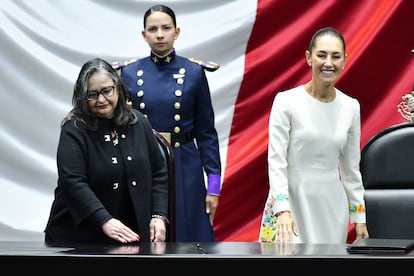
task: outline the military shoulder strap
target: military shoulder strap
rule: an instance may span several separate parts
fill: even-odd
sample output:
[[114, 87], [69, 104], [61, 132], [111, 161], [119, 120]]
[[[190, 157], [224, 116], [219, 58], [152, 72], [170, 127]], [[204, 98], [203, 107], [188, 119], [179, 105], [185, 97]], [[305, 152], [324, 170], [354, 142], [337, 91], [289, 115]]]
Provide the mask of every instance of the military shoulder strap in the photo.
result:
[[205, 69], [206, 70], [212, 72], [217, 71], [215, 70], [219, 69], [220, 65], [216, 63], [209, 61], [205, 62], [205, 61], [198, 60], [194, 58], [189, 58], [190, 61], [195, 63], [199, 65]]
[[120, 69], [132, 63], [133, 63], [139, 59], [136, 58], [135, 58], [122, 62], [120, 62], [116, 61], [111, 63], [112, 67], [115, 69]]

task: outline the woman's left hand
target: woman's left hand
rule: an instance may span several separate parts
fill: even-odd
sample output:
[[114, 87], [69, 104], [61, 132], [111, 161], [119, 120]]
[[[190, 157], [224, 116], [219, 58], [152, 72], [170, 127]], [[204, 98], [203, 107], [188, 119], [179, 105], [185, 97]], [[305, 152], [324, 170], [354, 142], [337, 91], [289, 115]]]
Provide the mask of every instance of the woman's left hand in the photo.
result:
[[369, 238], [369, 236], [367, 228], [366, 223], [356, 223], [355, 226], [356, 236], [356, 240], [362, 239]]
[[218, 206], [219, 196], [215, 195], [207, 195], [206, 198], [206, 212], [209, 216], [210, 224], [213, 225], [213, 223], [216, 211]]

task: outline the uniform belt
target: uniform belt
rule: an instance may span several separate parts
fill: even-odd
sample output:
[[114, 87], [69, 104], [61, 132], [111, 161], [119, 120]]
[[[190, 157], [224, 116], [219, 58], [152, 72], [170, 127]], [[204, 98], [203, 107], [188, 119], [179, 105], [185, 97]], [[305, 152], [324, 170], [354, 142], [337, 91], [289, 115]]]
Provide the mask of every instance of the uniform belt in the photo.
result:
[[192, 132], [175, 133], [165, 132], [158, 132], [173, 146], [175, 146], [176, 143], [184, 144], [190, 142], [194, 139]]

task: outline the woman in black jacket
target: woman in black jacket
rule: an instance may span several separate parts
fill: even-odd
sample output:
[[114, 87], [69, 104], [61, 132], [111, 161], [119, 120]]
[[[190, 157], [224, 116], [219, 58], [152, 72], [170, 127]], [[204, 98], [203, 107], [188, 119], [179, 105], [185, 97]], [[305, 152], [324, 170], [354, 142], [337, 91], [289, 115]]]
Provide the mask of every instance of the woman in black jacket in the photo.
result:
[[142, 241], [164, 241], [166, 236], [166, 228], [168, 204], [168, 192], [167, 169], [150, 124], [145, 116], [130, 106], [129, 93], [116, 72], [108, 62], [97, 58], [86, 62], [81, 69], [74, 88], [73, 108], [62, 121], [60, 138], [57, 151], [58, 182], [55, 191], [55, 197], [45, 231], [45, 241], [49, 244], [81, 244], [128, 243]]

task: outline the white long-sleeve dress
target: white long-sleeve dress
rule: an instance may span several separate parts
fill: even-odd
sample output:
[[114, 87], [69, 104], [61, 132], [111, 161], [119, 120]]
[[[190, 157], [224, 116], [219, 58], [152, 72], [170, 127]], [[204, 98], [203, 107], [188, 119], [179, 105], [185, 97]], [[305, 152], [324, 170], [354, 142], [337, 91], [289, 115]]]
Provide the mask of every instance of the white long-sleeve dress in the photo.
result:
[[283, 210], [290, 210], [297, 227], [298, 236], [292, 242], [301, 243], [346, 243], [349, 223], [365, 223], [366, 219], [365, 213], [364, 190], [359, 168], [360, 156], [360, 106], [357, 100], [336, 89], [336, 97], [332, 102], [326, 103], [319, 101], [308, 94], [302, 85], [276, 94], [270, 115], [269, 124], [268, 163], [269, 184], [270, 188], [263, 212], [259, 241], [264, 242], [274, 242], [275, 238], [276, 213]]

